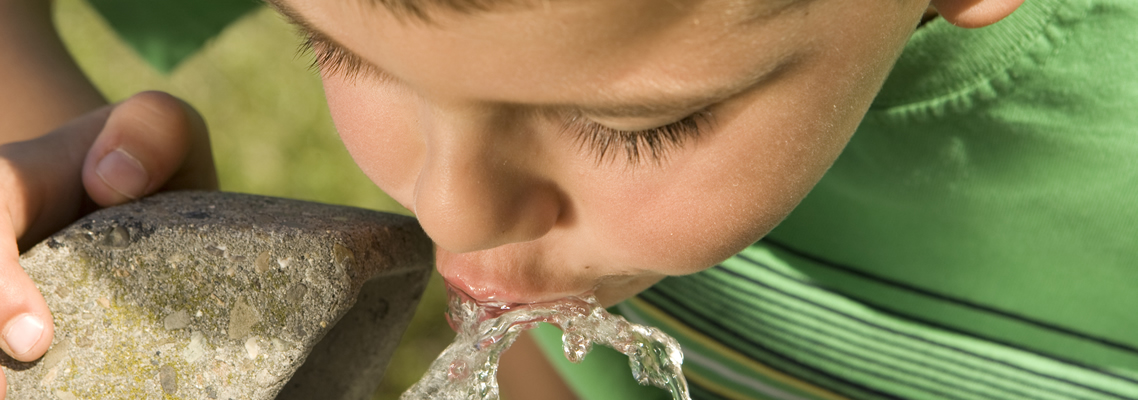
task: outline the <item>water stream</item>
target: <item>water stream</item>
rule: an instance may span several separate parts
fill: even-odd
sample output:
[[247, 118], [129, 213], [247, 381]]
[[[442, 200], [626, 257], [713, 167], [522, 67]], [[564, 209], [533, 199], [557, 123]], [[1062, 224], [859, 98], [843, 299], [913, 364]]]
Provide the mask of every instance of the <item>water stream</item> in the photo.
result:
[[621, 317], [610, 314], [592, 297], [570, 297], [550, 302], [526, 304], [479, 303], [456, 289], [448, 288], [449, 304], [447, 318], [457, 333], [455, 340], [432, 364], [422, 379], [401, 396], [401, 400], [495, 400], [499, 398], [496, 376], [500, 356], [517, 338], [522, 331], [533, 328], [540, 322], [550, 323], [563, 330], [563, 352], [571, 362], [580, 362], [591, 349], [593, 342], [608, 346], [628, 356], [634, 378], [642, 385], [653, 385], [670, 391], [674, 400], [690, 400], [686, 381], [681, 372], [682, 354], [677, 341], [657, 329], [631, 323]]

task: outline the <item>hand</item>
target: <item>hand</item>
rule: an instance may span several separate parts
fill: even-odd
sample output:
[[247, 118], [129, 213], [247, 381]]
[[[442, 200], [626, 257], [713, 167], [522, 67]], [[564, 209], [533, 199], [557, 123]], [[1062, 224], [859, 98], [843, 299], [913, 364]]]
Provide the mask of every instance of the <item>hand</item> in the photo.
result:
[[[188, 104], [162, 92], [144, 92], [118, 104], [106, 106], [82, 116], [37, 139], [0, 146], [0, 296], [0, 349], [16, 360], [31, 361], [41, 357], [51, 345], [53, 334], [52, 316], [42, 296], [18, 263], [19, 253], [95, 208], [121, 204], [165, 189], [216, 189], [217, 183], [205, 122]], [[5, 377], [0, 372], [0, 400], [4, 399], [6, 391]]]

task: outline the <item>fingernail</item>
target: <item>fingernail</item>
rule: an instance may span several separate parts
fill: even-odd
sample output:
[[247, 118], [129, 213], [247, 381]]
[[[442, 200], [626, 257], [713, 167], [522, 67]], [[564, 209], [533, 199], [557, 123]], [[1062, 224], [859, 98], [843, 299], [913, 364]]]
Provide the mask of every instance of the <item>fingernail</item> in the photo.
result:
[[9, 324], [7, 331], [4, 335], [4, 339], [8, 346], [15, 356], [22, 355], [29, 351], [40, 341], [44, 328], [43, 321], [34, 316], [25, 314], [19, 317]]
[[95, 172], [101, 179], [105, 183], [117, 192], [131, 199], [137, 199], [143, 195], [149, 180], [148, 174], [140, 162], [124, 150], [120, 148], [109, 153], [100, 160], [96, 167]]

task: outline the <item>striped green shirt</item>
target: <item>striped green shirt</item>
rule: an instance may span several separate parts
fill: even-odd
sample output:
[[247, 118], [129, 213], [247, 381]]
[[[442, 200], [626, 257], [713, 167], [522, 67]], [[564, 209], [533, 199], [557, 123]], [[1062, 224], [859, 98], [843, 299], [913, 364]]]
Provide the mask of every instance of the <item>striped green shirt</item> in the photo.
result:
[[[615, 309], [632, 321], [654, 325], [675, 336], [685, 348], [685, 371], [697, 399], [1138, 399], [1138, 160], [1138, 3], [1131, 0], [1029, 0], [1009, 18], [983, 30], [962, 30], [936, 19], [917, 31], [844, 153], [801, 205], [769, 237], [705, 272], [667, 279]], [[577, 367], [557, 365], [583, 399], [669, 398], [662, 392], [635, 388], [622, 357], [605, 352]], [[557, 332], [545, 330], [536, 336], [553, 353]]]

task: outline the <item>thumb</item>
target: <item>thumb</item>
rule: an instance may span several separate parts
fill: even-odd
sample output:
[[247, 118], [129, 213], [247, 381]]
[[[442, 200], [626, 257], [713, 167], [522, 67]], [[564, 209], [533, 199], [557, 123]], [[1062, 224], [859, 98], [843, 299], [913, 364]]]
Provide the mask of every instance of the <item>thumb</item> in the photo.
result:
[[82, 180], [89, 197], [100, 206], [116, 205], [148, 195], [164, 188], [177, 189], [216, 189], [217, 181], [209, 146], [208, 133], [204, 120], [191, 106], [168, 94], [160, 92], [141, 92], [114, 107], [102, 130], [89, 150], [83, 164]]
[[0, 307], [0, 349], [19, 361], [31, 361], [42, 355], [51, 344], [53, 335], [52, 316], [34, 283], [20, 267], [12, 223], [8, 213], [0, 212], [0, 299], [4, 300], [3, 307]]

